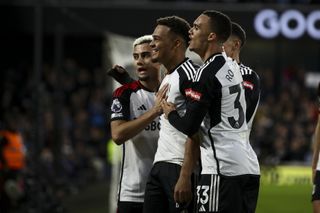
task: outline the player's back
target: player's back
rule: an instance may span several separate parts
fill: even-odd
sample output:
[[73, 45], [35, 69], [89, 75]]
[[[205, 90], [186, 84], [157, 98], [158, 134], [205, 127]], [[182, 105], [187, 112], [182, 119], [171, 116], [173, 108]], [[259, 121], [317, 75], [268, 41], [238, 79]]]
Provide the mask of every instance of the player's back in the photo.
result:
[[252, 173], [258, 173], [258, 166], [256, 157], [246, 137], [248, 128], [245, 118], [246, 106], [242, 75], [237, 64], [226, 58], [221, 54], [213, 55], [199, 70], [197, 78], [195, 78], [195, 84], [206, 84], [204, 87], [206, 91], [202, 94], [206, 96], [203, 100], [208, 103], [208, 112], [202, 124], [200, 132], [202, 133], [201, 156], [203, 169], [202, 174], [212, 174], [219, 173], [231, 176]]

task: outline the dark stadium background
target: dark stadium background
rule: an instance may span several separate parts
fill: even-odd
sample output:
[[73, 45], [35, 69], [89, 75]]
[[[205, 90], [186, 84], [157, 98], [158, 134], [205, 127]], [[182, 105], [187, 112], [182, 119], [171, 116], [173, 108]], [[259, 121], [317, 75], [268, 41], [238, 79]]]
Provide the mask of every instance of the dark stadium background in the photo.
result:
[[[241, 54], [242, 61], [257, 71], [261, 77], [262, 93], [260, 104], [252, 130], [251, 142], [258, 155], [261, 165], [270, 171], [280, 165], [310, 167], [312, 151], [312, 138], [317, 116], [317, 106], [315, 88], [311, 84], [320, 80], [320, 39], [313, 38], [306, 32], [298, 38], [291, 39], [280, 34], [271, 39], [263, 38], [254, 28], [254, 18], [262, 9], [272, 9], [280, 15], [291, 9], [300, 12], [306, 18], [311, 12], [320, 11], [319, 1], [267, 0], [247, 1], [243, 0], [199, 1], [172, 1], [138, 0], [134, 1], [114, 0], [0, 0], [0, 31], [0, 126], [4, 128], [4, 116], [12, 113], [24, 138], [27, 151], [28, 164], [26, 169], [30, 178], [41, 186], [34, 194], [28, 194], [29, 203], [36, 203], [33, 208], [37, 212], [47, 212], [42, 203], [52, 204], [51, 209], [66, 209], [70, 212], [108, 212], [108, 200], [111, 175], [111, 167], [105, 147], [110, 138], [108, 114], [112, 83], [105, 73], [111, 65], [110, 53], [106, 49], [107, 38], [105, 34], [112, 33], [132, 37], [151, 33], [156, 19], [162, 16], [179, 15], [191, 22], [204, 10], [210, 9], [222, 10], [247, 30], [247, 43]], [[311, 184], [302, 173], [303, 190], [302, 197], [297, 196], [297, 204], [303, 199], [303, 210], [311, 209], [310, 201]], [[276, 199], [272, 191], [262, 196], [265, 200], [259, 200], [258, 212], [278, 212], [275, 209], [268, 209], [268, 199]], [[302, 212], [285, 208], [279, 212]], [[313, 26], [320, 32], [320, 19]], [[288, 25], [293, 28], [298, 24], [293, 21]], [[271, 187], [279, 189], [277, 180]], [[20, 212], [18, 204], [15, 211]]]

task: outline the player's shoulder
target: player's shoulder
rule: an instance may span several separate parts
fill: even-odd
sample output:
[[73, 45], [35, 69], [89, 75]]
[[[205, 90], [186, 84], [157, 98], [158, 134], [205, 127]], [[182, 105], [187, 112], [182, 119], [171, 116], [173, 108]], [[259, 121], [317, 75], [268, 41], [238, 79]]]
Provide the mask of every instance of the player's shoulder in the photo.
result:
[[224, 56], [220, 53], [216, 53], [208, 58], [200, 67], [197, 71], [197, 72], [194, 78], [194, 82], [203, 81], [207, 81], [208, 78], [215, 78], [217, 77], [217, 73], [221, 71], [222, 70], [227, 69], [227, 66], [224, 66], [227, 62]]
[[119, 97], [127, 95], [129, 95], [133, 92], [137, 92], [140, 88], [141, 90], [141, 86], [139, 82], [140, 81], [135, 81], [128, 83], [121, 86], [116, 89], [113, 94], [113, 97]]
[[243, 64], [244, 63], [240, 63], [239, 68], [240, 66], [240, 71], [242, 75], [250, 75], [254, 72], [252, 68]]
[[250, 75], [259, 77], [259, 76], [251, 67], [247, 66], [242, 63], [239, 64], [241, 74], [244, 76], [245, 75]]
[[200, 66], [193, 62], [191, 59], [187, 58], [177, 67], [177, 72], [179, 76], [187, 76], [185, 77], [189, 80], [193, 80], [192, 79], [195, 74], [197, 70]]
[[260, 78], [258, 74], [254, 70], [247, 66], [241, 63], [240, 66], [240, 71], [242, 75], [243, 79], [243, 84], [245, 88], [252, 90], [257, 90], [257, 92], [260, 88]]
[[251, 67], [247, 66], [242, 63], [239, 64], [240, 71], [243, 77], [246, 78], [256, 79], [259, 80], [260, 78], [257, 72], [254, 71]]
[[205, 62], [200, 68], [199, 70], [201, 71], [204, 70], [204, 73], [209, 73], [211, 76], [213, 72], [215, 75], [218, 72], [222, 69], [223, 69], [224, 65], [228, 62], [224, 56], [222, 54], [218, 53], [219, 54], [215, 54], [208, 58]]

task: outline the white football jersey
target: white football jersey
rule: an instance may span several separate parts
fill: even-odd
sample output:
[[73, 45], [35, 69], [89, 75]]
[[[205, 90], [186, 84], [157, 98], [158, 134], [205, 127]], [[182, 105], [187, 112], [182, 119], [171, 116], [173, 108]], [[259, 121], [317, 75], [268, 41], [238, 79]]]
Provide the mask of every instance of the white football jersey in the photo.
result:
[[194, 100], [199, 101], [208, 106], [208, 112], [203, 121], [200, 127], [202, 174], [220, 174], [230, 176], [249, 174], [261, 174], [257, 157], [250, 144], [248, 138], [248, 128], [246, 120], [246, 107], [245, 93], [243, 83], [243, 79], [238, 64], [228, 59], [221, 54], [215, 54], [208, 59], [199, 69], [196, 76], [195, 75], [191, 94], [198, 94]]
[[[146, 183], [149, 173], [152, 167], [157, 146], [157, 142], [159, 135], [159, 131], [160, 127], [159, 118], [157, 118], [148, 125], [144, 130], [134, 137], [124, 143], [123, 144], [123, 155], [121, 169], [118, 192], [118, 197], [119, 201], [138, 202], [143, 202]], [[154, 92], [148, 90], [142, 86], [138, 80], [118, 88], [113, 95], [113, 100], [111, 108], [111, 121], [116, 120], [132, 120], [139, 117], [154, 106], [155, 94]]]
[[[161, 128], [159, 133], [158, 148], [155, 157], [154, 163], [162, 161], [181, 165], [183, 161], [184, 157], [185, 143], [188, 135], [183, 134], [170, 124], [168, 120], [162, 114], [160, 118]], [[186, 107], [185, 89], [189, 88], [198, 65], [195, 65], [190, 59], [186, 59], [184, 62], [177, 66], [175, 70], [171, 73], [166, 75], [161, 84], [160, 88], [166, 84], [169, 84], [169, 89], [167, 93], [168, 98], [167, 101], [172, 103], [176, 105], [177, 110], [180, 115], [184, 115]]]

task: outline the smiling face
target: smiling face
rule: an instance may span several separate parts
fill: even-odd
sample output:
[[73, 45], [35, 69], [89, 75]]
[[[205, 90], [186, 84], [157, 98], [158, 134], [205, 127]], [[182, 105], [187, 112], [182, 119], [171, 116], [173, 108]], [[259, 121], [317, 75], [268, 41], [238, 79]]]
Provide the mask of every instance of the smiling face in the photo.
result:
[[158, 78], [160, 65], [161, 64], [152, 62], [151, 58], [151, 54], [152, 50], [149, 43], [144, 43], [134, 46], [133, 52], [134, 64], [136, 68], [136, 72], [139, 80], [141, 81], [145, 81], [150, 80], [148, 79], [154, 80]]
[[174, 50], [174, 44], [175, 40], [173, 34], [170, 30], [170, 28], [164, 25], [157, 25], [152, 35], [153, 37], [153, 41], [149, 44], [152, 48], [152, 60], [160, 63], [165, 64], [172, 58], [174, 53], [173, 48]]
[[190, 39], [189, 46], [190, 51], [194, 51], [196, 53], [201, 57], [205, 52], [208, 46], [208, 39], [210, 32], [210, 19], [208, 16], [201, 14], [194, 22], [192, 27], [189, 31], [189, 35]]

